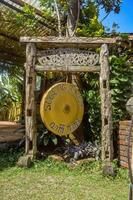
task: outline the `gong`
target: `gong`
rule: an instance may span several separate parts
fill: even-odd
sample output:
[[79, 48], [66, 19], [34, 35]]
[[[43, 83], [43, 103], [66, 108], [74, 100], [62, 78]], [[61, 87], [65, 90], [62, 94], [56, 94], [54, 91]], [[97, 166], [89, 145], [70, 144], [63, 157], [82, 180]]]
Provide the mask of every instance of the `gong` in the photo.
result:
[[67, 135], [72, 133], [78, 128], [81, 123], [83, 117], [84, 109], [83, 100], [81, 95], [78, 89], [75, 85], [69, 83], [63, 82], [54, 85], [45, 92], [42, 98], [40, 105], [40, 112], [42, 120], [45, 125], [47, 129], [54, 133], [54, 134], [62, 136]]

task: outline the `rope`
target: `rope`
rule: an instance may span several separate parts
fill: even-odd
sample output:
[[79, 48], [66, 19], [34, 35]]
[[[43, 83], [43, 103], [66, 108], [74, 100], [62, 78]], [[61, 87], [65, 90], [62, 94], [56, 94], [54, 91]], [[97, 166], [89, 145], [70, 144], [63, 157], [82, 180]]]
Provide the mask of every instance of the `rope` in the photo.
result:
[[133, 178], [132, 167], [130, 157], [130, 144], [132, 131], [133, 123], [133, 117], [132, 115], [131, 122], [128, 135], [128, 148], [127, 153], [128, 161], [129, 175], [130, 182], [129, 191], [129, 198], [127, 199], [132, 200], [133, 200], [132, 198], [133, 196]]
[[67, 84], [69, 80], [68, 73], [69, 69], [68, 71], [68, 66], [66, 64], [66, 82]]

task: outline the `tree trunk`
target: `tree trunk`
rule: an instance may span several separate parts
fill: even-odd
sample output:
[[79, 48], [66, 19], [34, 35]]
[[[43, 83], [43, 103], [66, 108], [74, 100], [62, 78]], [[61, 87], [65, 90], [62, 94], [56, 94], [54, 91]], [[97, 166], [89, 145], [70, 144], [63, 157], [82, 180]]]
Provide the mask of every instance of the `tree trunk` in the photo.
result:
[[67, 31], [66, 33], [68, 37], [72, 37], [74, 34], [77, 26], [78, 18], [79, 20], [80, 6], [80, 0], [67, 0], [68, 5], [69, 9], [68, 10], [67, 25]]

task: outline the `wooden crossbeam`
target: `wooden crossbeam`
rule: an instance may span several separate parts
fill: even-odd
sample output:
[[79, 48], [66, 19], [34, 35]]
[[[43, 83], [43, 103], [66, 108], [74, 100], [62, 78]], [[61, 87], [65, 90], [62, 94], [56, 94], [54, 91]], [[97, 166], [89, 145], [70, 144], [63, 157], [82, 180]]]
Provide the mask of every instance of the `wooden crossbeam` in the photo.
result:
[[88, 37], [90, 38], [84, 37], [53, 37], [49, 36], [47, 37], [22, 37], [20, 38], [20, 42], [25, 43], [44, 43], [42, 44], [48, 47], [46, 48], [51, 47], [63, 47], [61, 46], [70, 47], [83, 47], [88, 48], [86, 47], [100, 46], [105, 43], [108, 44], [115, 44], [117, 40], [117, 38], [104, 38]]
[[93, 67], [89, 66], [68, 66], [67, 68], [63, 66], [62, 67], [56, 66], [45, 66], [35, 65], [35, 70], [39, 72], [47, 72], [49, 71], [54, 72], [58, 72], [56, 71], [61, 72], [66, 72], [70, 73], [75, 72], [99, 72], [100, 70], [100, 66], [91, 66]]

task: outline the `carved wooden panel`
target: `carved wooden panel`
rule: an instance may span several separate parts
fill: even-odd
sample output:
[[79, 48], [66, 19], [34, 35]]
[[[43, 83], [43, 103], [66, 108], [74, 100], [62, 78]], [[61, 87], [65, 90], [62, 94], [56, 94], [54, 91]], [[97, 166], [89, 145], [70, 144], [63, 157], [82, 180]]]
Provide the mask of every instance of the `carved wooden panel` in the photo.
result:
[[36, 64], [43, 66], [51, 67], [53, 66], [60, 67], [65, 66], [63, 67], [76, 66], [89, 66], [91, 67], [97, 65], [99, 61], [99, 54], [96, 53], [88, 50], [84, 50], [71, 48], [60, 48], [56, 49], [48, 49], [44, 51], [39, 52], [37, 55], [37, 59], [38, 63]]

